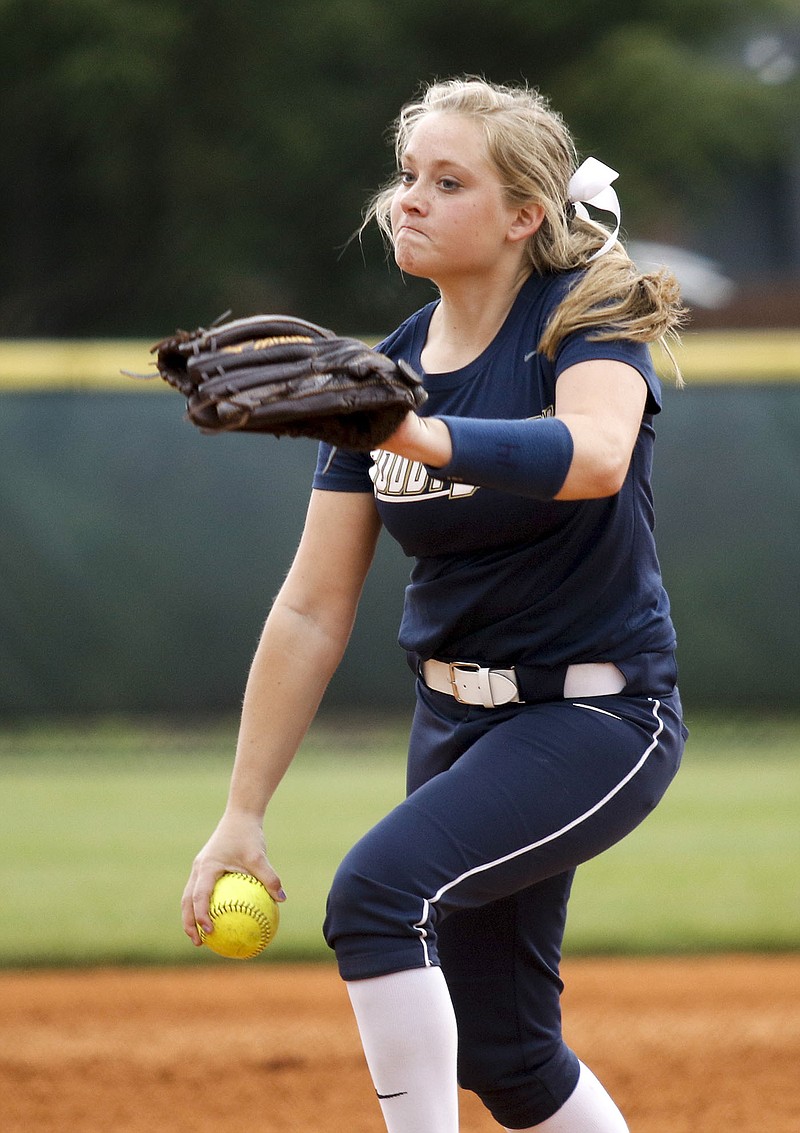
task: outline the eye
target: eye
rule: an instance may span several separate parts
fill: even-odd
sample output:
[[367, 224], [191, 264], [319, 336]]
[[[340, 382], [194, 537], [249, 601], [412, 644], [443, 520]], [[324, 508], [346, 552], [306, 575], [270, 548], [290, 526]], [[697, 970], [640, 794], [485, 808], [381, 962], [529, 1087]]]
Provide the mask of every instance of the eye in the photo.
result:
[[401, 185], [412, 185], [415, 179], [415, 175], [410, 170], [402, 169], [399, 173], [398, 180]]
[[461, 187], [461, 183], [453, 177], [444, 177], [439, 180], [439, 185], [443, 191], [451, 193], [457, 190]]

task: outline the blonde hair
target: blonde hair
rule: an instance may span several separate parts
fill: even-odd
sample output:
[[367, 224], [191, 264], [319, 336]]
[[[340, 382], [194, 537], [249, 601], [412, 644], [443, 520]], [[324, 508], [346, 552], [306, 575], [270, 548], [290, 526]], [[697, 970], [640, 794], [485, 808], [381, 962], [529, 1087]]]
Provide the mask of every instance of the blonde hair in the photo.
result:
[[[667, 340], [675, 339], [686, 315], [675, 278], [665, 270], [648, 274], [640, 273], [619, 241], [595, 260], [590, 260], [609, 236], [601, 224], [578, 217], [568, 199], [568, 184], [578, 164], [575, 145], [565, 121], [539, 92], [524, 86], [495, 85], [477, 77], [434, 82], [417, 100], [404, 106], [394, 125], [394, 148], [399, 168], [415, 125], [429, 114], [440, 112], [464, 115], [482, 123], [488, 154], [499, 174], [508, 203], [514, 207], [535, 202], [545, 210], [541, 227], [528, 240], [524, 251], [532, 271], [545, 274], [585, 269], [584, 274], [555, 310], [538, 345], [541, 352], [552, 359], [561, 340], [573, 331], [597, 329], [591, 337], [597, 340], [625, 339], [646, 342], [661, 341], [681, 384], [680, 372]], [[389, 243], [392, 239], [390, 208], [398, 183], [396, 178], [368, 203], [362, 228], [374, 218]]]

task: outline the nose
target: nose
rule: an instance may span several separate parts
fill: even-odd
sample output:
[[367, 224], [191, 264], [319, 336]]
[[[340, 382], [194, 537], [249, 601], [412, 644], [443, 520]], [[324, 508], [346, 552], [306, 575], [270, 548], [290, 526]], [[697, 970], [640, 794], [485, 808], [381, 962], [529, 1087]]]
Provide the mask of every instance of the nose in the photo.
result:
[[404, 213], [411, 213], [424, 214], [427, 210], [427, 199], [424, 192], [420, 186], [419, 179], [411, 184], [403, 187], [400, 191], [400, 205]]

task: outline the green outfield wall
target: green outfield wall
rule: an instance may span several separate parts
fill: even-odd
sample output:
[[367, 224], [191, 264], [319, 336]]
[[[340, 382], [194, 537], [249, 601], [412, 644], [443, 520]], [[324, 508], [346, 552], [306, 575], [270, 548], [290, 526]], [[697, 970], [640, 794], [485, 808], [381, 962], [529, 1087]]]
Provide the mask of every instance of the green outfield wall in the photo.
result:
[[[149, 362], [141, 344], [0, 343], [0, 717], [149, 712], [181, 714], [236, 710], [261, 624], [299, 539], [315, 456], [314, 443], [244, 435], [204, 436], [184, 421], [181, 398], [158, 384], [117, 377], [118, 365], [142, 370]], [[684, 391], [665, 384], [665, 411], [659, 419], [655, 485], [660, 553], [680, 638], [681, 681], [686, 702], [699, 708], [797, 709], [800, 666], [800, 335], [789, 333], [754, 342], [754, 336], [692, 342]], [[410, 562], [383, 537], [347, 656], [328, 693], [329, 706], [398, 709], [410, 703], [412, 680], [394, 640]]]

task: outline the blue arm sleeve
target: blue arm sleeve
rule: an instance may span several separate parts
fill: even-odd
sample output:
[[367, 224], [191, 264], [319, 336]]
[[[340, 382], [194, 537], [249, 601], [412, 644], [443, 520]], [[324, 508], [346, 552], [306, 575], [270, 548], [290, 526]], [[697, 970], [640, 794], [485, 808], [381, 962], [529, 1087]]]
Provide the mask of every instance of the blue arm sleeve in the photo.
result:
[[429, 473], [437, 478], [466, 483], [541, 500], [552, 500], [564, 483], [573, 457], [573, 440], [568, 428], [560, 419], [550, 417], [525, 420], [493, 420], [442, 416], [451, 434], [453, 453], [451, 461], [443, 468], [428, 468]]

